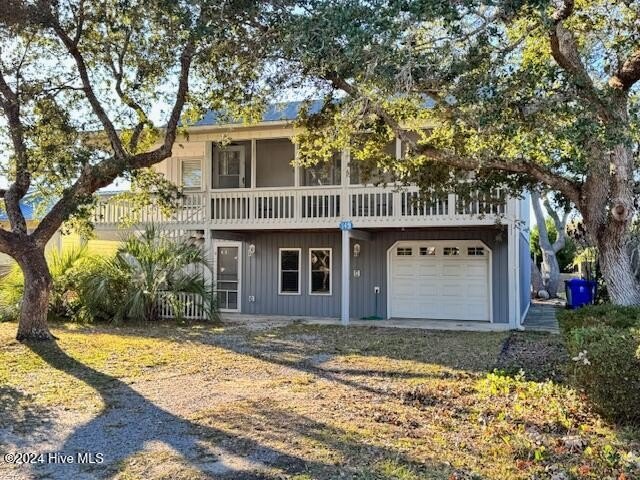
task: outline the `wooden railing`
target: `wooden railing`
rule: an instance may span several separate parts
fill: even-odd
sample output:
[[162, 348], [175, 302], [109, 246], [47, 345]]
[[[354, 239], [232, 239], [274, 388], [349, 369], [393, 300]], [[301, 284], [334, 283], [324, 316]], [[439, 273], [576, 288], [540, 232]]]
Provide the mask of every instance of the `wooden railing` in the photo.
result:
[[360, 186], [344, 187], [294, 187], [251, 189], [229, 189], [187, 194], [182, 198], [176, 211], [169, 215], [163, 215], [159, 208], [147, 207], [136, 211], [128, 202], [100, 202], [93, 219], [97, 225], [115, 225], [123, 219], [133, 216], [133, 223], [153, 223], [218, 228], [293, 228], [334, 227], [343, 219], [351, 219], [356, 226], [366, 227], [385, 226], [424, 226], [463, 223], [492, 223], [497, 215], [506, 215], [507, 200], [500, 191], [496, 190], [490, 194], [475, 194], [465, 199], [455, 194], [442, 195], [421, 193], [417, 188], [391, 188]]

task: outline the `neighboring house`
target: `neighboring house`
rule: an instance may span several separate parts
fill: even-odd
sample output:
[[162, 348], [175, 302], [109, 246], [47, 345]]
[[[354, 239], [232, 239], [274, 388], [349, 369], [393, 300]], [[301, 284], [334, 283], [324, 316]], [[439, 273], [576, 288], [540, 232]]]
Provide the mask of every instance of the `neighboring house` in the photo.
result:
[[[188, 138], [181, 138], [173, 149], [173, 157], [155, 166], [156, 170], [183, 187], [186, 195], [178, 211], [169, 219], [153, 208], [138, 214], [140, 223], [153, 222], [173, 231], [176, 236], [190, 236], [200, 240], [209, 256], [221, 311], [255, 315], [302, 316], [354, 318], [376, 317], [488, 322], [497, 329], [518, 328], [529, 306], [530, 265], [528, 231], [529, 199], [508, 198], [498, 205], [479, 199], [465, 204], [453, 193], [441, 198], [418, 199], [418, 188], [377, 187], [361, 184], [357, 169], [350, 166], [349, 151], [336, 153], [331, 164], [308, 168], [291, 166], [297, 150], [291, 139], [299, 103], [271, 107], [257, 125], [221, 124], [212, 112], [190, 129]], [[95, 219], [99, 235], [112, 239], [116, 234], [118, 220], [129, 211], [125, 203], [101, 204]], [[403, 146], [398, 140], [388, 150], [399, 156]], [[482, 209], [491, 213], [477, 215]]]

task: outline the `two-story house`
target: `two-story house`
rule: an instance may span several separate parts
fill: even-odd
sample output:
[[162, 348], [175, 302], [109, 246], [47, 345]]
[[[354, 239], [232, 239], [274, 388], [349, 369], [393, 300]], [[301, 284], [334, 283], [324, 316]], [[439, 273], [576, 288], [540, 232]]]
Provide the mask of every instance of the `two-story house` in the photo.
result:
[[[255, 315], [340, 318], [344, 321], [363, 318], [439, 319], [475, 323], [485, 322], [495, 329], [518, 328], [529, 306], [530, 272], [528, 233], [529, 199], [508, 198], [497, 204], [479, 199], [465, 203], [453, 193], [440, 198], [420, 198], [418, 189], [362, 185], [357, 169], [350, 166], [349, 151], [337, 152], [331, 164], [308, 168], [292, 165], [296, 152], [293, 124], [300, 104], [292, 103], [269, 108], [259, 125], [220, 124], [212, 112], [190, 128], [188, 138], [179, 139], [171, 157], [154, 168], [184, 188], [185, 197], [178, 211], [168, 219], [150, 209], [140, 214], [140, 222], [151, 221], [200, 239], [209, 257], [221, 311]], [[102, 204], [95, 219], [99, 231], [108, 235], [127, 208], [121, 204]], [[390, 153], [400, 156], [403, 146], [399, 140], [388, 146]]]

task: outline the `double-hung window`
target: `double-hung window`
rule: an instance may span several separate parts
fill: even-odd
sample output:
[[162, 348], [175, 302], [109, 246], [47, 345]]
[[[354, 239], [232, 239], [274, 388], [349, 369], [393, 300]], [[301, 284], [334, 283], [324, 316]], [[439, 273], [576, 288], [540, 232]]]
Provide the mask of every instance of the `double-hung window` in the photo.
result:
[[301, 293], [300, 286], [301, 258], [301, 249], [297, 248], [281, 248], [279, 251], [279, 294], [284, 295], [297, 295]]
[[311, 248], [309, 251], [309, 274], [310, 278], [309, 283], [309, 293], [312, 295], [332, 295], [332, 250], [329, 248]]

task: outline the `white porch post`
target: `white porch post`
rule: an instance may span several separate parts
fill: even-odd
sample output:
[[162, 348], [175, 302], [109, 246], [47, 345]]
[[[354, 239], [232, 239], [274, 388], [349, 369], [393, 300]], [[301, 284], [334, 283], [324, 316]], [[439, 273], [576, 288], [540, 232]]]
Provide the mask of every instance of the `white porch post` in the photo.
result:
[[342, 325], [346, 326], [349, 324], [350, 314], [350, 310], [349, 306], [350, 300], [350, 234], [348, 230], [342, 230], [342, 251], [341, 274], [341, 321]]

